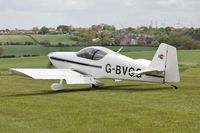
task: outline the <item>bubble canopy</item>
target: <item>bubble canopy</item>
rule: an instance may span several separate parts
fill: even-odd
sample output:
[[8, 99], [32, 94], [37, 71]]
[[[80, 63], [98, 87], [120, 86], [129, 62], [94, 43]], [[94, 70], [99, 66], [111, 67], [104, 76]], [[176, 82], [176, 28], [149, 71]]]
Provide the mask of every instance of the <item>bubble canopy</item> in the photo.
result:
[[99, 60], [101, 59], [106, 55], [110, 53], [111, 53], [115, 52], [107, 48], [101, 47], [87, 47], [82, 49], [76, 54], [79, 58], [80, 57], [92, 60]]

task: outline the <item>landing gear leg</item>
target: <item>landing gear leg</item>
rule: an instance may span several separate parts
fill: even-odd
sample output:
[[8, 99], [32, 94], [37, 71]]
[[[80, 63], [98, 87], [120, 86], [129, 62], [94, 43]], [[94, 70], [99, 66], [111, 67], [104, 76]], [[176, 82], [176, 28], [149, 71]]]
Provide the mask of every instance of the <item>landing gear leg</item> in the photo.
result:
[[178, 89], [178, 87], [174, 85], [171, 85], [174, 89]]
[[91, 84], [92, 88], [96, 88], [101, 86], [105, 84], [99, 81], [95, 80], [97, 82], [93, 84]]
[[63, 78], [62, 80], [61, 78], [60, 83], [55, 83], [51, 85], [51, 87], [53, 91], [59, 91], [67, 89], [67, 86], [64, 86], [63, 83]]
[[94, 84], [91, 84], [92, 88], [97, 88], [100, 87]]
[[175, 89], [178, 89], [178, 86], [171, 84], [166, 83], [164, 84], [169, 85]]

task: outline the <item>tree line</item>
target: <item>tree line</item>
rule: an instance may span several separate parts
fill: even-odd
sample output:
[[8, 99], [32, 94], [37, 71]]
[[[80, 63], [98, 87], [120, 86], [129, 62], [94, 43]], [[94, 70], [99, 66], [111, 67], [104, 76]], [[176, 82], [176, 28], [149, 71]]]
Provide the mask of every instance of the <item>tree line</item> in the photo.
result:
[[[140, 35], [146, 34], [153, 35], [155, 40], [159, 43], [167, 43], [176, 47], [179, 49], [195, 49], [200, 48], [200, 28], [184, 28], [164, 27], [156, 28], [149, 26], [150, 27], [145, 26], [141, 26], [137, 28], [130, 27], [121, 29], [117, 29], [115, 26], [106, 24], [100, 24], [98, 25], [92, 25], [91, 27], [87, 28], [75, 28], [71, 26], [65, 25], [60, 25], [56, 28], [56, 32], [54, 33], [53, 34], [71, 34], [70, 39], [76, 41], [78, 45], [120, 45], [120, 42], [123, 38], [117, 34], [121, 33], [126, 34], [132, 33], [137, 34], [142, 34]], [[51, 34], [53, 33], [50, 33], [50, 28], [43, 26], [43, 27], [39, 29], [40, 28], [35, 27], [31, 30], [35, 31], [39, 31], [37, 33], [42, 35], [47, 34]], [[150, 43], [152, 40], [152, 38], [146, 38], [145, 42]], [[141, 43], [137, 43], [141, 45], [143, 44]]]

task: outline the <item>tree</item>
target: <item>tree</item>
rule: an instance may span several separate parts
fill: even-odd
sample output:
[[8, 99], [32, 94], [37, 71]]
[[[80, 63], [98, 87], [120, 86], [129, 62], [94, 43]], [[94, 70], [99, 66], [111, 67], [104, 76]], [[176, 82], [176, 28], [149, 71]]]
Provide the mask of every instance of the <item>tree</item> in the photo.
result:
[[134, 28], [130, 27], [128, 27], [127, 29], [127, 33], [128, 32], [132, 33], [135, 32]]
[[38, 27], [34, 27], [33, 26], [32, 31], [34, 31], [34, 33], [38, 33], [39, 32], [39, 28]]
[[171, 29], [171, 27], [166, 27], [165, 30], [165, 32], [168, 36], [171, 32], [172, 27]]
[[92, 25], [91, 28], [92, 31], [97, 32], [101, 31], [101, 26], [99, 25]]
[[44, 26], [40, 29], [39, 34], [45, 34], [49, 33], [49, 29], [46, 27]]
[[119, 37], [115, 37], [115, 45], [120, 45], [120, 38]]
[[109, 45], [110, 43], [110, 42], [109, 38], [105, 38], [107, 37], [101, 39], [101, 45], [106, 46], [104, 45]]
[[103, 30], [114, 31], [115, 31], [116, 28], [112, 25], [108, 25], [107, 24], [103, 25]]
[[63, 25], [59, 25], [57, 28], [57, 30], [63, 32], [65, 34], [70, 32], [71, 30], [71, 26]]
[[155, 40], [156, 40], [160, 43], [168, 43], [168, 36], [165, 34], [161, 32], [155, 35]]
[[200, 40], [200, 28], [194, 29], [195, 28], [191, 28], [185, 32], [186, 35], [190, 35], [193, 39]]
[[193, 38], [187, 35], [182, 34], [184, 33], [174, 33], [170, 35], [169, 38], [169, 44], [178, 48], [179, 49], [193, 49], [200, 48], [200, 41], [199, 41], [192, 39]]

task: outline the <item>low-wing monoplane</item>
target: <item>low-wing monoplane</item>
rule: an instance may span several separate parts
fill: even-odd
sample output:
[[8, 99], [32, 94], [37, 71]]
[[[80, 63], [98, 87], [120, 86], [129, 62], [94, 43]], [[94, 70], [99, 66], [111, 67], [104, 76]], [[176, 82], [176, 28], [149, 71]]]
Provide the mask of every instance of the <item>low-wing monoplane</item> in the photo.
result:
[[[65, 89], [68, 87], [62, 84], [64, 80], [68, 84], [90, 84], [94, 87], [103, 85], [103, 83], [97, 80], [102, 78], [113, 79], [117, 81], [126, 80], [143, 81], [147, 82], [164, 83], [170, 83], [179, 82], [180, 80], [176, 48], [167, 44], [161, 43], [152, 60], [152, 61], [144, 59], [133, 59], [123, 55], [119, 53], [121, 49], [115, 52], [107, 48], [98, 46], [88, 47], [84, 48], [78, 52], [53, 52], [48, 54], [49, 59], [56, 68], [54, 69], [25, 69], [11, 68], [11, 71], [17, 72], [31, 77], [35, 79], [59, 79], [60, 81], [59, 83], [55, 83], [51, 85], [52, 90], [56, 91]], [[174, 88], [178, 88], [176, 86], [172, 85]]]

